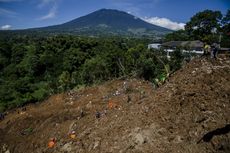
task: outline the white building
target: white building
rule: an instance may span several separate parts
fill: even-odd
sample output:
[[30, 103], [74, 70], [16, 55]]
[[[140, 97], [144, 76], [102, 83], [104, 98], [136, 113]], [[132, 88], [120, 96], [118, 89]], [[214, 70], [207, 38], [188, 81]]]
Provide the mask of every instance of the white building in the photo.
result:
[[152, 49], [150, 48], [155, 49], [160, 49], [161, 45], [160, 43], [154, 43], [152, 44], [148, 44], [148, 49]]

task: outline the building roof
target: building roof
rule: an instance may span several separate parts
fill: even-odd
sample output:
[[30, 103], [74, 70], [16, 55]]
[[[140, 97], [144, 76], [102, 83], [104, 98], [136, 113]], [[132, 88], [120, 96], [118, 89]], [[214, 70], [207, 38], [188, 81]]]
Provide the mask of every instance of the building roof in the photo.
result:
[[197, 48], [202, 48], [204, 45], [204, 43], [198, 40], [194, 40], [196, 41], [172, 41], [163, 43], [162, 46], [171, 48], [178, 47], [182, 47]]

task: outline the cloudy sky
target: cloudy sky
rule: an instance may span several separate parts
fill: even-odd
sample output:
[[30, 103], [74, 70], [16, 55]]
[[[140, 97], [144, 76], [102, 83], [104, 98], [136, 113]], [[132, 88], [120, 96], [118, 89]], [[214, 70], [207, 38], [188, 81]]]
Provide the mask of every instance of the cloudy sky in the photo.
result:
[[230, 8], [230, 0], [0, 0], [0, 30], [15, 29], [22, 29], [35, 27], [39, 27], [58, 24], [63, 23], [76, 18], [87, 14], [102, 8], [106, 8], [122, 10], [132, 14], [148, 22], [165, 27], [175, 30], [183, 28], [184, 23], [188, 22], [191, 17], [196, 13], [205, 9], [218, 10], [225, 14], [228, 8]]

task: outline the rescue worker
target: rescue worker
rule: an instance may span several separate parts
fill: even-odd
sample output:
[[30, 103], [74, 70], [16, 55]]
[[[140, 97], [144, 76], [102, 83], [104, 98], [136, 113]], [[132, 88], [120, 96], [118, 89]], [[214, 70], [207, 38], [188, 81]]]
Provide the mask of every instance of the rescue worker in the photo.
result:
[[204, 52], [203, 56], [206, 56], [211, 53], [211, 46], [207, 43], [206, 42], [204, 48]]
[[217, 59], [217, 55], [219, 47], [220, 46], [216, 43], [213, 43], [211, 47], [212, 47], [211, 54], [211, 58]]

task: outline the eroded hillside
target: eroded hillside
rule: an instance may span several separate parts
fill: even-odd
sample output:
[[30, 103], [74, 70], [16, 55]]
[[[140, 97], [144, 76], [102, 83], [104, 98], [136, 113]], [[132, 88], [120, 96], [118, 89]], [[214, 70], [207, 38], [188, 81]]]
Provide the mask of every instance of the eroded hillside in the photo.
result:
[[[90, 87], [75, 91], [73, 90], [67, 93], [52, 96], [42, 103], [34, 104], [18, 109], [9, 112], [5, 119], [0, 122], [0, 152], [11, 153], [72, 152], [110, 152], [119, 153], [134, 152], [138, 153], [142, 152], [165, 153], [194, 153], [221, 152], [226, 153], [230, 152], [230, 63], [230, 57], [222, 56], [216, 62], [209, 59], [194, 59], [180, 70], [173, 74], [166, 83], [156, 89], [151, 82], [135, 79], [123, 79], [110, 81], [98, 86]], [[48, 143], [51, 138], [57, 138], [53, 148], [48, 148]], [[75, 131], [76, 138], [70, 138], [69, 133]]]

